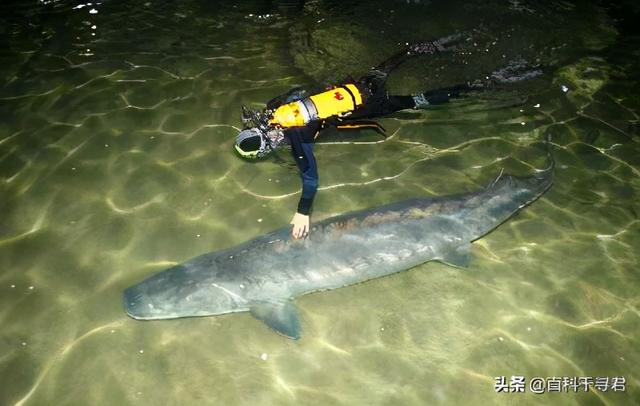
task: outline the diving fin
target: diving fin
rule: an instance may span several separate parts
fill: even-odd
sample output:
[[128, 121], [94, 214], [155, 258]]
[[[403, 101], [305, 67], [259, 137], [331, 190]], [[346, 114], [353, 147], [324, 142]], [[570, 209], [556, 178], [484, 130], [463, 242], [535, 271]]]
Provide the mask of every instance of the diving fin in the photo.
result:
[[271, 302], [260, 302], [251, 306], [250, 310], [252, 315], [263, 322], [268, 326], [277, 332], [289, 338], [296, 340], [300, 338], [301, 334], [301, 328], [297, 308], [291, 299]]

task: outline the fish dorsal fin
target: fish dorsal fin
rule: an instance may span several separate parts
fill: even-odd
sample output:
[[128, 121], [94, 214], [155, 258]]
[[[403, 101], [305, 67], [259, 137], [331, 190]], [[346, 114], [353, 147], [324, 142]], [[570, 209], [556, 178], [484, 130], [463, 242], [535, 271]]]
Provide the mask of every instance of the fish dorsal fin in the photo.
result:
[[466, 243], [457, 247], [446, 252], [440, 260], [440, 262], [456, 267], [465, 268], [469, 266], [471, 258], [471, 251], [470, 253], [471, 243]]
[[491, 182], [486, 188], [487, 189], [492, 189], [500, 180], [503, 176], [504, 172], [504, 168], [501, 168], [501, 170], [496, 179]]
[[297, 308], [292, 300], [284, 299], [286, 300], [255, 302], [250, 308], [251, 314], [258, 319], [262, 321], [268, 326], [277, 332], [285, 336], [296, 340], [300, 338], [301, 330]]

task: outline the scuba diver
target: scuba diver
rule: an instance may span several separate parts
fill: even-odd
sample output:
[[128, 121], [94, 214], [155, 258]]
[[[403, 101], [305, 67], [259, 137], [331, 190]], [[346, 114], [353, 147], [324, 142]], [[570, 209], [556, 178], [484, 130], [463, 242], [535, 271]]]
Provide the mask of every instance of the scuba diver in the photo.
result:
[[236, 137], [235, 148], [241, 157], [251, 159], [264, 157], [287, 142], [300, 172], [302, 183], [302, 194], [292, 221], [292, 238], [307, 238], [310, 228], [310, 214], [312, 203], [318, 187], [318, 172], [312, 146], [322, 130], [330, 126], [340, 129], [352, 129], [371, 128], [385, 136], [384, 129], [378, 124], [367, 119], [383, 116], [405, 109], [419, 109], [448, 102], [452, 98], [460, 97], [471, 91], [483, 89], [485, 84], [465, 84], [432, 90], [415, 95], [389, 95], [385, 87], [388, 76], [395, 68], [412, 56], [433, 54], [455, 49], [464, 35], [458, 34], [434, 41], [410, 45], [371, 70], [359, 80], [346, 80], [339, 84], [318, 92], [310, 93], [301, 88], [295, 88], [269, 101], [263, 111], [254, 111], [243, 106], [242, 111], [243, 130]]

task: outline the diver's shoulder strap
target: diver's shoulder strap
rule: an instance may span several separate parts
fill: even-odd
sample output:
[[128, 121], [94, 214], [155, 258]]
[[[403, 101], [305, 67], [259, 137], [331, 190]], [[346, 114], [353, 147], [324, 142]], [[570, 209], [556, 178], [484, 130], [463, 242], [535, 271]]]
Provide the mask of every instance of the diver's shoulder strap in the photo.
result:
[[371, 129], [377, 132], [386, 138], [387, 137], [385, 128], [377, 122], [372, 120], [345, 120], [335, 125], [337, 129], [342, 130], [354, 130]]

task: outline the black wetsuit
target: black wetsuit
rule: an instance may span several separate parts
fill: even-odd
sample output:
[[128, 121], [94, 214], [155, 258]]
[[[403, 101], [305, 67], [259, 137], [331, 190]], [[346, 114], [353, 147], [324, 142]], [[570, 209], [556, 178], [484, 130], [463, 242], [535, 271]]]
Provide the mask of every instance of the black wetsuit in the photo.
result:
[[318, 121], [312, 122], [305, 126], [286, 129], [284, 133], [291, 146], [291, 151], [295, 161], [300, 171], [302, 182], [302, 194], [299, 201], [297, 211], [302, 214], [309, 215], [314, 197], [316, 193], [318, 185], [318, 174], [316, 162], [313, 152], [313, 145], [315, 136], [321, 129], [322, 124]]
[[[368, 119], [383, 116], [400, 110], [424, 107], [448, 102], [450, 98], [457, 97], [476, 88], [468, 85], [461, 85], [428, 91], [416, 96], [388, 95], [385, 85], [389, 73], [410, 56], [424, 54], [432, 54], [442, 49], [437, 43], [423, 43], [409, 47], [388, 59], [357, 81], [355, 83], [363, 97], [363, 103], [347, 117], [339, 120], [340, 124], [359, 119]], [[300, 171], [302, 182], [302, 194], [298, 204], [297, 212], [308, 216], [318, 187], [318, 172], [313, 150], [313, 146], [319, 131], [328, 126], [339, 124], [328, 119], [324, 121], [313, 121], [302, 127], [293, 127], [284, 129], [284, 135], [290, 144], [293, 157]], [[294, 89], [285, 94], [277, 97], [267, 103], [267, 109], [274, 109], [282, 105], [302, 98], [309, 94], [300, 89]]]
[[[284, 130], [284, 135], [291, 146], [291, 153], [297, 164], [302, 182], [302, 194], [298, 203], [298, 213], [309, 215], [318, 186], [318, 169], [313, 152], [313, 145], [319, 132], [328, 125], [336, 125], [335, 122], [313, 121], [302, 127], [292, 127]], [[416, 108], [416, 101], [414, 96], [391, 96], [387, 94], [384, 85], [386, 77], [382, 78], [375, 74], [366, 76], [355, 83], [365, 96], [363, 105], [359, 107], [346, 119], [341, 122], [346, 123], [353, 120], [380, 117], [401, 110]], [[422, 94], [424, 103], [420, 107], [445, 103], [452, 97], [457, 97], [462, 93], [473, 89], [466, 85], [460, 85], [452, 87], [429, 91]]]

